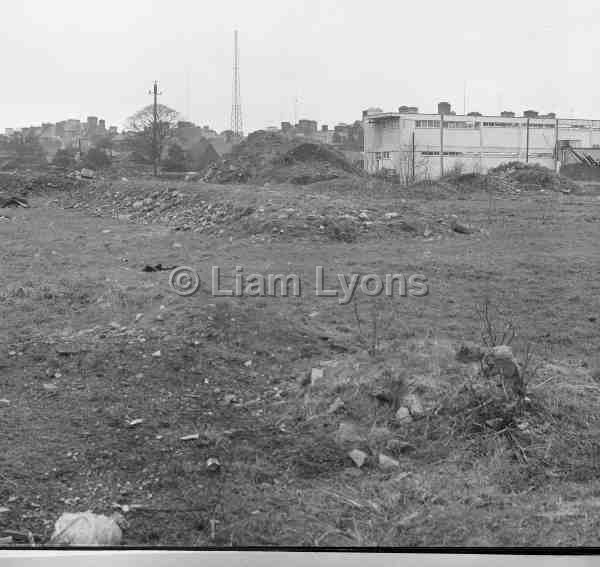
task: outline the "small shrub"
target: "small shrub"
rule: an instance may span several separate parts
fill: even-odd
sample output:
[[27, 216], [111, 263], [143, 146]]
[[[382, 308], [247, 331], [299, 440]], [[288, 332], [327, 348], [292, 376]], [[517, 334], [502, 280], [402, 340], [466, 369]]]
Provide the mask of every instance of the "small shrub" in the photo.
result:
[[163, 163], [163, 170], [173, 172], [182, 172], [187, 170], [187, 162], [185, 153], [181, 146], [177, 144], [174, 144], [169, 147], [167, 157]]
[[76, 160], [74, 151], [69, 149], [59, 149], [56, 153], [53, 159], [52, 164], [58, 167], [66, 169], [70, 169], [76, 167]]
[[86, 154], [83, 161], [83, 166], [95, 170], [104, 168], [109, 166], [111, 162], [110, 157], [106, 153], [106, 152], [98, 148], [91, 148]]

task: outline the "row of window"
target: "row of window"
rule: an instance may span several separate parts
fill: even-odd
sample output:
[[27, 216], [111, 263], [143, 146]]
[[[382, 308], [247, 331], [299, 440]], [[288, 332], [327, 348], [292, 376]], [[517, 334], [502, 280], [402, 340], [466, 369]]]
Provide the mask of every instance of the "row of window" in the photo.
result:
[[[468, 153], [457, 151], [444, 151], [442, 155], [451, 157], [462, 156], [466, 155], [474, 157], [480, 157], [482, 153], [478, 151], [466, 152]], [[519, 153], [493, 152], [487, 151], [483, 153], [487, 157], [512, 157], [510, 156], [518, 157]], [[384, 159], [390, 159], [390, 151], [384, 152], [375, 152], [375, 159], [379, 160]], [[419, 151], [420, 155], [425, 156], [439, 156], [441, 152], [433, 150], [427, 150], [425, 151]], [[530, 152], [530, 157], [552, 157], [552, 152], [540, 152], [534, 153]]]
[[[481, 126], [486, 127], [508, 127], [512, 128], [527, 127], [527, 123], [503, 122], [482, 122], [452, 121], [444, 121], [444, 128], [480, 128]], [[431, 128], [440, 129], [440, 120], [418, 120], [414, 123], [416, 128]], [[549, 128], [554, 129], [556, 125], [552, 124], [537, 123], [530, 122], [529, 128]]]

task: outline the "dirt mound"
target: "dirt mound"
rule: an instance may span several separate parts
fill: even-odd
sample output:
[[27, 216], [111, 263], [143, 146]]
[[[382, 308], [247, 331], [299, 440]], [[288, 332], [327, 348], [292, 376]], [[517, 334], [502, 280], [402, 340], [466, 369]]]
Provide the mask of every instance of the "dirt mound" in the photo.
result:
[[9, 196], [22, 196], [48, 193], [58, 190], [72, 191], [81, 185], [86, 183], [85, 181], [69, 178], [64, 175], [49, 173], [38, 174], [8, 173], [0, 173], [0, 195]]
[[567, 178], [557, 174], [550, 169], [536, 164], [527, 164], [520, 162], [513, 161], [502, 164], [495, 168], [490, 169], [486, 177], [488, 186], [501, 190], [509, 192], [519, 192], [522, 190], [545, 190], [569, 193], [577, 189], [577, 185]]
[[302, 185], [348, 176], [359, 173], [341, 154], [331, 147], [322, 144], [295, 139], [290, 139], [278, 133], [259, 131], [249, 135], [247, 139], [234, 148], [233, 152], [226, 158], [208, 167], [204, 174], [204, 180], [216, 183], [259, 183], [272, 182], [276, 183], [289, 182]]
[[[576, 184], [565, 176], [559, 175], [550, 169], [536, 164], [528, 164], [514, 161], [501, 164], [489, 170], [487, 174], [469, 173], [449, 173], [439, 180], [428, 182], [434, 186], [436, 194], [455, 194], [485, 191], [516, 195], [526, 191], [536, 191], [540, 192], [549, 191], [571, 193], [578, 188]], [[420, 182], [421, 186], [427, 182]]]

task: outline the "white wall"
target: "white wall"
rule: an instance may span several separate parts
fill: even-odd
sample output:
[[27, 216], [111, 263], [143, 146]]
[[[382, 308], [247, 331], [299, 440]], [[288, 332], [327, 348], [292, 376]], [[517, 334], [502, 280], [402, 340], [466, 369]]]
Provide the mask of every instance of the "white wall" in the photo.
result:
[[[457, 128], [446, 126], [443, 132], [444, 158], [444, 173], [459, 165], [466, 172], [483, 172], [504, 162], [517, 160], [525, 162], [528, 148], [529, 163], [537, 163], [553, 168], [556, 139], [556, 119], [531, 119], [529, 127], [529, 142], [527, 142], [527, 118], [471, 117], [453, 115], [444, 117], [445, 122], [463, 123]], [[434, 178], [441, 174], [439, 115], [382, 113], [373, 115], [367, 115], [363, 121], [365, 136], [365, 167], [371, 173], [381, 169], [389, 169], [401, 174], [412, 168], [413, 145], [412, 138], [414, 132], [415, 175]], [[559, 130], [559, 139], [581, 140], [582, 145], [600, 144], [600, 121], [595, 132], [590, 121], [581, 129], [579, 124], [570, 124]], [[420, 126], [424, 124], [435, 125], [430, 128]]]

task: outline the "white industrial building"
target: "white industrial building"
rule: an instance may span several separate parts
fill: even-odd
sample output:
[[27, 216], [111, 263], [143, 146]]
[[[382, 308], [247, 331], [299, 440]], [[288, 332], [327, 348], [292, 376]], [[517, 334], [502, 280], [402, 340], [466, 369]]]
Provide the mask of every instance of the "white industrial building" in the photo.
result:
[[400, 107], [398, 112], [384, 112], [375, 107], [363, 112], [364, 146], [364, 167], [369, 173], [386, 172], [395, 173], [406, 179], [418, 179], [434, 178], [451, 171], [474, 172], [484, 173], [491, 168], [508, 161], [535, 163], [551, 168], [559, 168], [561, 163], [578, 160], [596, 165], [600, 155], [600, 120], [559, 119], [553, 115], [539, 116], [534, 111], [527, 111], [523, 117], [516, 117], [510, 112], [503, 112], [501, 116], [484, 116], [473, 113], [466, 115], [455, 115], [447, 103], [439, 103], [437, 114], [423, 114], [413, 107]]

